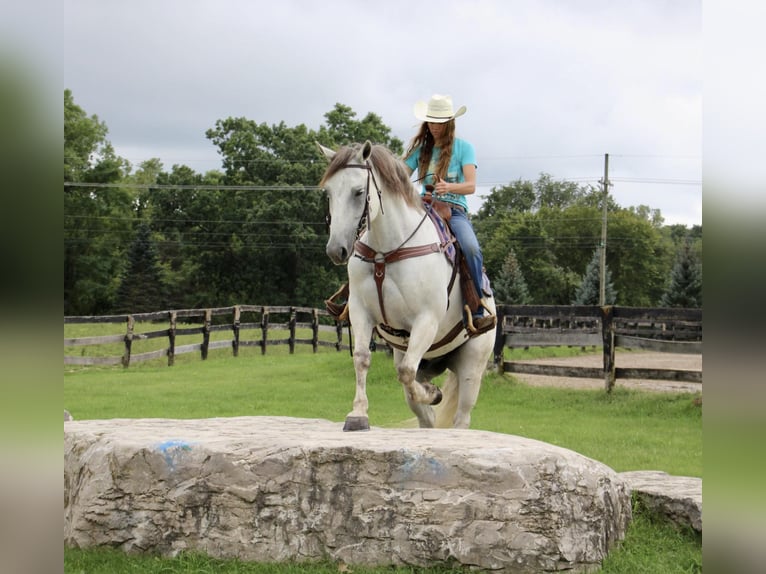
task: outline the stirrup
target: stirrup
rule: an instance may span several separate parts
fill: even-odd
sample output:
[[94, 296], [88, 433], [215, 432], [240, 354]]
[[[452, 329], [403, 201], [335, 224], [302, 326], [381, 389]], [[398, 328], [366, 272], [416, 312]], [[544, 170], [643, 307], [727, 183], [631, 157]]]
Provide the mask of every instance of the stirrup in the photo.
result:
[[328, 312], [335, 320], [340, 322], [347, 321], [349, 313], [347, 300], [343, 303], [336, 303], [335, 299], [339, 298], [348, 299], [349, 289], [348, 283], [341, 286], [331, 297], [325, 300], [325, 307]]
[[[466, 304], [464, 307], [466, 314], [466, 328], [469, 334], [469, 337], [477, 336], [493, 329], [496, 327], [496, 316], [493, 314], [485, 315], [481, 317], [477, 318], [475, 323], [470, 307]], [[490, 310], [483, 305], [488, 312]]]

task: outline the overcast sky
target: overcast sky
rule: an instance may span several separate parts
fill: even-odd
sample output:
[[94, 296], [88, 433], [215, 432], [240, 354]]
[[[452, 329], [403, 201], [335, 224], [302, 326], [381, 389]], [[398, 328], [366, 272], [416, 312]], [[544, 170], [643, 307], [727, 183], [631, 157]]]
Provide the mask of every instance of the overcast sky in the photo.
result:
[[702, 224], [702, 6], [700, 0], [643, 0], [639, 2], [596, 0], [322, 0], [132, 0], [126, 3], [97, 0], [64, 0], [64, 87], [72, 90], [76, 103], [105, 122], [117, 153], [137, 167], [144, 160], [157, 156], [168, 171], [173, 164], [185, 164], [199, 172], [221, 168], [220, 156], [204, 134], [218, 119], [243, 116], [258, 123], [299, 125], [317, 130], [337, 102], [352, 107], [359, 119], [373, 111], [406, 143], [416, 130], [412, 105], [434, 93], [451, 94], [456, 106], [466, 105], [469, 111], [457, 121], [457, 134], [475, 144], [479, 166], [477, 195], [470, 203], [473, 212], [490, 189], [522, 178], [535, 180], [542, 171], [556, 178], [598, 185], [604, 171], [604, 154], [609, 153], [610, 192], [621, 207], [644, 205], [660, 209], [667, 223]]

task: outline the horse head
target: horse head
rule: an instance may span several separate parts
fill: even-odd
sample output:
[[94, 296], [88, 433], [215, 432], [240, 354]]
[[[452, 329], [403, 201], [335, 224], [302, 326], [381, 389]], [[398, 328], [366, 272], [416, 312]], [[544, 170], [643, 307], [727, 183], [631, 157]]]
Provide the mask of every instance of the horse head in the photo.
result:
[[321, 152], [330, 162], [320, 184], [326, 191], [329, 204], [329, 237], [325, 252], [335, 265], [345, 264], [353, 253], [354, 244], [369, 217], [369, 194], [372, 177], [372, 167], [369, 162], [373, 145], [368, 141], [362, 146], [345, 147], [336, 152], [317, 143]]

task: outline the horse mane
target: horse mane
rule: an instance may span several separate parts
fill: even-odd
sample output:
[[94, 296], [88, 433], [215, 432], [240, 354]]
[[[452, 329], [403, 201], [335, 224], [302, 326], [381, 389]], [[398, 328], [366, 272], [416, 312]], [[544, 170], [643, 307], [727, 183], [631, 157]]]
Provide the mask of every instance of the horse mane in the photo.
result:
[[[410, 175], [403, 161], [397, 157], [386, 147], [382, 145], [376, 144], [372, 146], [369, 161], [375, 171], [378, 184], [388, 192], [402, 197], [409, 206], [414, 207], [421, 205], [422, 199], [410, 180]], [[331, 161], [320, 183], [321, 187], [329, 179], [348, 164], [354, 162], [361, 152], [363, 145], [356, 143], [339, 149]]]

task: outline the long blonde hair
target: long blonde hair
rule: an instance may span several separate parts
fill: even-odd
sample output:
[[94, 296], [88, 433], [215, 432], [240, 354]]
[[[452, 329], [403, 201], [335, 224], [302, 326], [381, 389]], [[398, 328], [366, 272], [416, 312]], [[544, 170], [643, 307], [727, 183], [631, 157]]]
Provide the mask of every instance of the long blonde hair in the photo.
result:
[[[406, 152], [403, 158], [408, 158], [420, 147], [420, 153], [418, 167], [419, 178], [424, 179], [428, 173], [435, 144], [435, 140], [428, 127], [428, 122], [422, 122], [419, 131], [412, 139], [409, 144]], [[451, 158], [453, 144], [455, 136], [455, 120], [452, 119], [445, 123], [445, 128], [442, 138], [443, 144], [440, 149], [439, 159], [433, 174], [434, 178], [446, 179]]]

